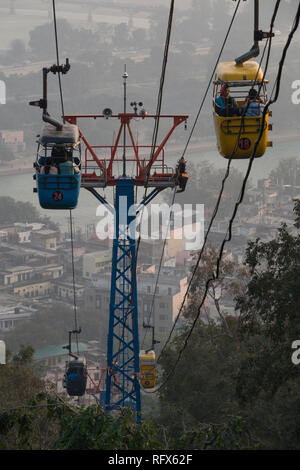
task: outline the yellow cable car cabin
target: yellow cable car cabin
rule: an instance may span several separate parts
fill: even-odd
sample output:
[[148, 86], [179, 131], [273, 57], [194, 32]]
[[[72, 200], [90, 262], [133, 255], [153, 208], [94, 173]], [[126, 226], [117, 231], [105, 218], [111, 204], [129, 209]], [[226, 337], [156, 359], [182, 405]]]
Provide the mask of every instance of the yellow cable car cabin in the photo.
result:
[[142, 387], [146, 389], [155, 387], [157, 381], [156, 358], [154, 350], [147, 351], [141, 350], [139, 355], [140, 361], [140, 383]]
[[[243, 159], [251, 157], [254, 149], [255, 143], [259, 136], [262, 117], [263, 108], [267, 101], [266, 85], [267, 81], [263, 79], [263, 73], [258, 63], [254, 61], [248, 61], [238, 65], [234, 62], [223, 62], [218, 65], [214, 82], [213, 103], [213, 112], [215, 129], [217, 140], [217, 146], [220, 153], [224, 158]], [[268, 130], [272, 130], [268, 122], [271, 112], [266, 113], [263, 133], [256, 150], [255, 157], [261, 157], [265, 152], [267, 147], [273, 145], [268, 140]]]

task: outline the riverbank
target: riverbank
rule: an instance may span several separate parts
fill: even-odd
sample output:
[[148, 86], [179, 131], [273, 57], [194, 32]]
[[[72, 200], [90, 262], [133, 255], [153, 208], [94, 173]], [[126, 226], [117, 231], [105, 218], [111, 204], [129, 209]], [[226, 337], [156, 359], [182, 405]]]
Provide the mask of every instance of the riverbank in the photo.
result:
[[24, 174], [32, 172], [33, 174], [33, 162], [29, 160], [23, 161], [19, 160], [21, 159], [17, 159], [4, 166], [4, 165], [0, 167], [0, 176], [8, 176], [16, 174]]

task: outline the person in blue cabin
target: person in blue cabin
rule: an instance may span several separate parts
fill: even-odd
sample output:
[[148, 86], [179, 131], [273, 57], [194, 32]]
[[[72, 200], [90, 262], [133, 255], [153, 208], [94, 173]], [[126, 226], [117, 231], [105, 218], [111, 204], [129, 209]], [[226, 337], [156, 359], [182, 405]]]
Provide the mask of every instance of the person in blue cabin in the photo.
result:
[[58, 145], [54, 145], [52, 149], [51, 156], [57, 165], [65, 161], [66, 157], [66, 149], [64, 144], [56, 144]]
[[63, 175], [74, 175], [73, 162], [69, 160], [67, 154], [66, 154], [64, 159], [63, 161], [59, 163], [60, 174]]
[[68, 374], [66, 378], [67, 381], [72, 382], [76, 382], [77, 378], [78, 380], [79, 375], [76, 371], [76, 373], [74, 372], [72, 372]]
[[262, 101], [258, 94], [258, 92], [253, 88], [251, 88], [246, 99], [244, 104], [242, 108], [242, 115], [245, 116], [260, 116], [262, 113]]
[[52, 157], [47, 157], [45, 160], [45, 164], [41, 167], [40, 172], [42, 174], [48, 174], [53, 175], [58, 174], [58, 169], [56, 165], [54, 163]]
[[72, 161], [72, 156], [70, 160], [68, 157], [67, 151], [64, 159], [59, 165], [59, 170], [61, 175], [69, 175], [78, 174], [80, 171], [77, 165]]
[[234, 98], [230, 96], [230, 89], [228, 85], [223, 85], [220, 90], [220, 96], [216, 99], [215, 104], [215, 108], [218, 115], [225, 117], [235, 117], [240, 115], [240, 110], [238, 105]]

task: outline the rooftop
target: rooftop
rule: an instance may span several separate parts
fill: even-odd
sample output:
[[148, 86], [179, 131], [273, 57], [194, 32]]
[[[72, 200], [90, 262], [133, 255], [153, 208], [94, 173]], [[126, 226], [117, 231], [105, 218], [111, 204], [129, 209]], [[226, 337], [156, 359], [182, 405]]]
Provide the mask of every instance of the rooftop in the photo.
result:
[[47, 236], [53, 236], [57, 234], [57, 231], [48, 229], [43, 229], [45, 230], [36, 230], [34, 233], [38, 235]]
[[8, 273], [12, 273], [16, 272], [32, 270], [32, 267], [30, 266], [17, 266], [15, 267], [7, 268], [4, 270], [0, 272], [4, 273], [2, 272]]
[[[45, 347], [46, 348], [37, 349], [34, 354], [33, 359], [39, 360], [51, 357], [63, 356], [68, 355], [68, 350], [64, 348], [65, 344], [61, 345], [57, 345]], [[84, 352], [90, 350], [89, 346], [84, 343], [78, 343], [78, 348], [79, 352]], [[77, 343], [73, 342], [71, 344], [71, 350], [75, 352], [76, 355], [77, 349]]]

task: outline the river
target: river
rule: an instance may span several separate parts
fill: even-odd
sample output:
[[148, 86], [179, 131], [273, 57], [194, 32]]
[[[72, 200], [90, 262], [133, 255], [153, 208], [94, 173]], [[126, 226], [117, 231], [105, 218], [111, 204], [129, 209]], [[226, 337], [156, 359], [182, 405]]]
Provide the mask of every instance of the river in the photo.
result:
[[[31, 173], [26, 173], [6, 176], [0, 176], [0, 196], [10, 196], [17, 200], [27, 201], [33, 204], [44, 215], [51, 217], [52, 220], [60, 224], [62, 229], [67, 229], [69, 211], [62, 211], [44, 210], [40, 208], [37, 194], [33, 192], [34, 182]], [[300, 145], [300, 138], [288, 141], [285, 140], [274, 142], [274, 147], [267, 149], [266, 154], [261, 158], [255, 160], [252, 169], [250, 177], [253, 183], [256, 184], [257, 180], [268, 176], [271, 170], [277, 167], [280, 160], [286, 157], [298, 157]], [[89, 224], [97, 223], [99, 219], [96, 215], [96, 210], [99, 204], [94, 197], [87, 191], [82, 189], [80, 195], [78, 206], [73, 212], [75, 226], [84, 229]], [[219, 156], [217, 150], [202, 150], [196, 151], [194, 149], [192, 154], [187, 151], [186, 156], [187, 162], [196, 165], [203, 161], [208, 161], [216, 168], [221, 168], [225, 170], [228, 161]], [[248, 165], [248, 160], [232, 162], [232, 167], [234, 167], [244, 174]], [[167, 155], [167, 162], [174, 167], [181, 153], [177, 155]], [[107, 188], [106, 193], [107, 199], [111, 200], [112, 190]], [[140, 188], [140, 200], [144, 191]], [[100, 190], [102, 195], [104, 190]]]

